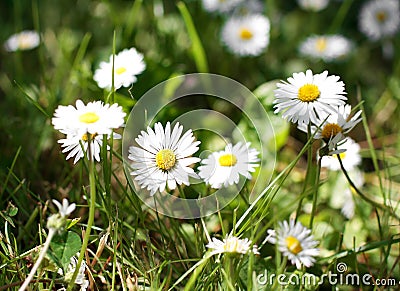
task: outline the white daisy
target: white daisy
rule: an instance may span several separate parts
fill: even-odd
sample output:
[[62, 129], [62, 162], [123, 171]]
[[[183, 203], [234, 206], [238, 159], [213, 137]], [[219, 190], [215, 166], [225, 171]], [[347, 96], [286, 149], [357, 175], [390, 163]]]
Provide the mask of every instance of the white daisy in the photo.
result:
[[325, 112], [334, 112], [337, 106], [345, 104], [345, 100], [347, 100], [346, 93], [344, 89], [344, 83], [339, 81], [340, 77], [333, 75], [328, 77], [328, 71], [324, 71], [323, 73], [314, 75], [310, 69], [305, 72], [294, 73], [292, 77], [288, 78], [288, 81], [283, 81], [277, 84], [278, 89], [274, 90], [275, 98], [274, 103], [275, 113], [283, 111], [283, 118], [294, 123], [298, 122], [299, 124], [303, 123], [308, 124], [310, 121], [316, 124], [321, 120], [320, 116]]
[[[86, 157], [90, 160], [96, 160], [98, 163], [100, 160], [100, 152], [102, 147], [103, 141], [103, 135], [93, 134], [89, 134], [87, 133], [82, 135], [74, 134], [67, 134], [66, 138], [58, 140], [58, 143], [60, 143], [62, 148], [63, 148], [62, 153], [70, 152], [69, 153], [66, 158], [66, 161], [72, 157], [76, 157], [74, 159], [74, 164], [76, 164], [78, 160], [85, 157], [85, 155], [89, 155]], [[113, 139], [120, 139], [121, 137], [119, 134], [113, 133]], [[89, 153], [89, 137], [91, 147]], [[107, 144], [107, 152], [110, 148]], [[111, 135], [107, 135], [108, 138]]]
[[74, 211], [76, 207], [76, 205], [75, 203], [69, 204], [69, 200], [64, 198], [62, 202], [62, 204], [56, 200], [54, 199], [52, 200], [59, 210], [59, 213], [61, 217], [66, 217]]
[[81, 137], [87, 133], [94, 135], [110, 134], [112, 130], [118, 128], [123, 125], [125, 114], [120, 106], [115, 103], [111, 105], [109, 104], [105, 104], [100, 101], [90, 102], [86, 105], [80, 100], [76, 100], [76, 109], [73, 105], [65, 106], [59, 106], [56, 110], [53, 118], [51, 119], [55, 129], [59, 130], [63, 133], [77, 135]]
[[348, 55], [353, 47], [353, 43], [348, 39], [340, 35], [316, 35], [307, 38], [304, 42], [302, 42], [299, 48], [300, 53], [304, 56], [314, 59], [321, 59], [324, 61], [328, 62], [336, 60], [343, 58]]
[[320, 11], [324, 9], [328, 6], [329, 2], [329, 0], [297, 0], [297, 1], [299, 5], [302, 9], [316, 12]]
[[211, 185], [211, 187], [216, 189], [239, 183], [240, 174], [248, 179], [252, 179], [251, 172], [255, 171], [254, 167], [258, 167], [259, 158], [257, 157], [259, 153], [256, 149], [250, 148], [250, 143], [244, 144], [240, 142], [233, 146], [230, 144], [226, 145], [224, 150], [212, 153], [208, 158], [202, 160], [202, 166], [198, 167], [200, 177], [207, 183]]
[[[362, 120], [361, 115], [362, 111], [360, 110], [356, 112], [352, 117], [351, 114], [351, 105], [347, 104], [343, 105], [337, 106], [335, 112], [333, 113], [322, 112], [320, 115], [320, 120], [315, 124], [319, 126], [319, 128], [316, 126], [311, 126], [311, 131], [313, 132], [317, 131], [313, 138], [318, 139], [322, 139], [327, 142], [332, 140], [338, 133], [341, 133], [344, 139], [344, 134], [348, 133]], [[303, 131], [307, 133], [307, 125], [303, 123], [304, 124], [299, 124], [298, 128]], [[342, 140], [339, 138], [338, 142]]]
[[318, 245], [318, 241], [315, 241], [309, 229], [305, 227], [299, 222], [295, 224], [294, 220], [290, 220], [289, 223], [287, 221], [279, 222], [279, 226], [277, 230], [268, 230], [269, 236], [267, 239], [270, 243], [277, 245], [279, 251], [290, 260], [292, 264], [296, 264], [297, 269], [301, 269], [302, 265], [309, 267], [313, 265], [315, 261], [314, 257], [319, 255], [319, 249], [315, 247]]
[[374, 41], [379, 40], [386, 37], [390, 37], [395, 35], [399, 29], [400, 25], [400, 6], [398, 0], [373, 0], [364, 4], [364, 5], [361, 9], [359, 17], [359, 25], [360, 31], [366, 35], [370, 39]]
[[[145, 63], [143, 59], [143, 55], [134, 48], [129, 48], [131, 49], [126, 49], [117, 54], [114, 59], [114, 86], [115, 90], [119, 89], [122, 86], [127, 87], [134, 83], [137, 79], [136, 75], [142, 73], [146, 67]], [[97, 83], [100, 88], [104, 88], [111, 89], [112, 85], [112, 73], [113, 57], [111, 54], [109, 62], [101, 62], [98, 69], [96, 70], [93, 78]]]
[[35, 31], [33, 31], [26, 30], [19, 33], [13, 35], [8, 38], [4, 44], [5, 51], [12, 52], [19, 50], [29, 50], [35, 48], [39, 45], [40, 41], [40, 37], [38, 33]]
[[209, 12], [224, 13], [230, 12], [232, 10], [240, 3], [244, 1], [245, 0], [202, 0], [202, 3], [205, 10]]
[[223, 26], [221, 34], [222, 42], [226, 45], [229, 50], [235, 54], [243, 56], [256, 56], [261, 54], [269, 44], [269, 39], [270, 23], [267, 17], [260, 14], [254, 14], [250, 15], [246, 15], [242, 17], [231, 17]]
[[[344, 167], [346, 171], [350, 171], [361, 164], [360, 148], [359, 144], [354, 141], [354, 140], [350, 138], [346, 138], [346, 140], [342, 144], [338, 145], [337, 149], [340, 150], [342, 149], [346, 151], [339, 154], [342, 161]], [[341, 170], [340, 164], [338, 158], [336, 154], [333, 155], [323, 156], [321, 162], [321, 167], [329, 168], [330, 170], [337, 171]]]
[[128, 158], [132, 161], [131, 166], [133, 170], [130, 174], [133, 175], [141, 188], [145, 188], [150, 191], [150, 195], [154, 195], [158, 189], [161, 193], [167, 187], [170, 189], [175, 189], [177, 184], [182, 184], [189, 185], [189, 177], [197, 177], [190, 165], [201, 160], [196, 157], [189, 157], [197, 151], [200, 141], [196, 141], [191, 129], [187, 131], [181, 136], [184, 127], [177, 122], [171, 133], [171, 127], [169, 121], [163, 129], [162, 123], [155, 123], [154, 130], [148, 127], [147, 132], [143, 131], [135, 140], [140, 147], [130, 146]]
[[229, 253], [248, 254], [246, 253], [252, 252], [255, 254], [259, 254], [258, 249], [256, 245], [252, 245], [252, 241], [247, 238], [243, 239], [239, 239], [239, 238], [231, 235], [227, 235], [222, 241], [214, 237], [212, 239], [206, 246], [207, 248], [212, 249], [211, 253], [212, 255], [216, 254]]
[[[77, 253], [77, 256], [72, 256], [70, 259], [70, 262], [68, 266], [65, 275], [63, 269], [59, 268], [57, 272], [58, 274], [63, 275], [64, 275], [64, 279], [66, 282], [70, 282], [75, 271], [78, 260], [79, 253]], [[85, 276], [85, 271], [87, 267], [86, 263], [83, 260], [82, 262], [79, 269], [78, 274], [75, 280], [75, 284], [80, 285], [80, 291], [84, 291], [88, 289], [89, 283]]]

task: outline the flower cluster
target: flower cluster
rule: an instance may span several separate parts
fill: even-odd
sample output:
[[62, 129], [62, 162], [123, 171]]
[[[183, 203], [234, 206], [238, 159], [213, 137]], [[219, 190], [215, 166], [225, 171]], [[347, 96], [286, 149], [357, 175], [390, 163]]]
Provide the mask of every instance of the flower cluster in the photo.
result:
[[80, 100], [76, 100], [76, 107], [71, 105], [67, 106], [59, 106], [56, 110], [52, 119], [52, 123], [55, 129], [66, 135], [66, 138], [58, 140], [64, 152], [69, 152], [67, 159], [74, 157], [74, 163], [87, 155], [88, 159], [93, 160], [100, 161], [100, 150], [102, 146], [104, 137], [117, 139], [121, 137], [112, 130], [123, 126], [125, 114], [120, 106], [116, 104], [109, 105], [100, 101], [90, 102], [86, 105]]
[[239, 179], [240, 175], [248, 179], [252, 179], [250, 172], [254, 172], [254, 168], [258, 166], [258, 151], [251, 148], [249, 143], [244, 144], [240, 142], [234, 145], [228, 144], [224, 150], [212, 153], [209, 157], [201, 161], [202, 165], [198, 168], [199, 172], [198, 175], [190, 166], [200, 161], [200, 159], [195, 157], [191, 157], [199, 148], [200, 141], [195, 141], [192, 130], [188, 130], [182, 136], [183, 126], [177, 123], [172, 130], [169, 121], [164, 128], [161, 123], [156, 123], [153, 129], [148, 127], [147, 132], [143, 131], [135, 140], [138, 146], [130, 146], [128, 158], [131, 160], [131, 174], [140, 187], [150, 191], [150, 195], [154, 195], [158, 191], [163, 192], [168, 186], [168, 189], [175, 189], [178, 184], [190, 185], [189, 178], [201, 178], [212, 187], [216, 189], [239, 183]]
[[325, 154], [339, 153], [336, 150], [338, 144], [345, 139], [345, 135], [361, 121], [361, 111], [359, 111], [351, 117], [351, 105], [344, 103], [347, 99], [344, 84], [338, 76], [329, 76], [327, 70], [320, 74], [314, 74], [310, 69], [305, 72], [295, 73], [286, 81], [277, 84], [274, 103], [275, 113], [279, 112], [283, 112], [283, 118], [298, 124], [299, 129], [306, 132], [310, 129], [315, 139], [322, 139], [326, 144], [329, 149]]

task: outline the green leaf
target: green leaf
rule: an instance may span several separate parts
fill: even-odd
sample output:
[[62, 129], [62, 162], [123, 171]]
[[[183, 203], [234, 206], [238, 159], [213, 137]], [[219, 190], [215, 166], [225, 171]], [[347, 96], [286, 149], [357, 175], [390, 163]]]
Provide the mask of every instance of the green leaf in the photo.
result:
[[12, 217], [16, 215], [18, 212], [18, 207], [14, 206], [11, 202], [8, 202], [7, 212], [8, 216]]
[[50, 244], [50, 248], [49, 257], [58, 265], [65, 271], [70, 262], [71, 257], [77, 254], [76, 253], [80, 251], [81, 245], [81, 239], [77, 233], [70, 231], [68, 231], [54, 237]]

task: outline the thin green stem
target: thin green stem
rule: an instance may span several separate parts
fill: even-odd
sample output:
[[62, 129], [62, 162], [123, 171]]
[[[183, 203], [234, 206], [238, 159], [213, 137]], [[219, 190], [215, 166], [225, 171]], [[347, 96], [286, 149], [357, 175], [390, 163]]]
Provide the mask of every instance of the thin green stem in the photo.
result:
[[56, 231], [52, 228], [50, 228], [48, 234], [47, 238], [43, 246], [39, 256], [33, 267], [30, 272], [28, 276], [21, 287], [20, 286], [19, 291], [24, 291], [27, 287], [33, 278], [45, 255], [48, 249], [52, 239]]
[[317, 204], [318, 191], [319, 187], [320, 180], [321, 162], [322, 158], [321, 156], [318, 160], [315, 183], [313, 196], [313, 200], [311, 213], [310, 218], [309, 228], [312, 229], [313, 225], [314, 218]]
[[400, 221], [400, 217], [391, 209], [384, 206], [374, 201], [367, 196], [360, 190], [358, 188], [351, 179], [348, 173], [344, 167], [344, 166], [339, 154], [337, 154], [337, 157], [339, 161], [341, 168], [341, 169], [350, 185], [360, 197], [371, 204], [375, 207], [387, 212], [393, 217]]
[[89, 139], [88, 140], [88, 145], [89, 143], [88, 150], [89, 177], [90, 191], [90, 196], [89, 215], [86, 230], [79, 255], [75, 270], [71, 279], [69, 283], [67, 291], [72, 290], [82, 262], [87, 248], [90, 236], [91, 230], [94, 220], [96, 197], [95, 171], [93, 158], [91, 155], [91, 144], [90, 135], [88, 135]]
[[[299, 203], [297, 208], [295, 218], [295, 222], [297, 222], [297, 220], [300, 214], [304, 197], [308, 184], [308, 182], [310, 174], [312, 167], [312, 144], [311, 142], [307, 150], [307, 165], [306, 174], [302, 190], [300, 197]], [[307, 133], [307, 139], [310, 140], [310, 138], [313, 138], [311, 132], [311, 126], [309, 123]]]

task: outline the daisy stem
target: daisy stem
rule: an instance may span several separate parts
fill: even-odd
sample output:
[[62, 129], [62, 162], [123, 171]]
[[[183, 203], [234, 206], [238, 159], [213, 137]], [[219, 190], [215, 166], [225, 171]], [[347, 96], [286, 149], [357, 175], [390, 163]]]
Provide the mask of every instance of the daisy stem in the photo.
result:
[[[298, 217], [300, 214], [302, 206], [302, 204], [307, 187], [310, 174], [312, 166], [312, 144], [311, 142], [307, 150], [307, 165], [306, 174], [299, 202], [296, 212], [295, 218], [295, 222], [297, 222]], [[311, 125], [309, 124], [308, 123], [307, 138], [309, 141], [312, 137], [311, 132]]]
[[375, 207], [387, 212], [393, 217], [400, 221], [400, 217], [391, 209], [386, 207], [386, 204], [382, 205], [374, 201], [367, 196], [360, 190], [357, 187], [351, 179], [348, 173], [344, 167], [343, 163], [339, 154], [337, 154], [337, 157], [340, 164], [341, 169], [350, 185], [361, 198], [366, 201], [373, 205]]
[[43, 246], [39, 256], [30, 272], [28, 276], [21, 287], [20, 286], [19, 291], [24, 291], [27, 287], [33, 278], [45, 255], [49, 247], [51, 241], [55, 233], [55, 229], [51, 228], [50, 227], [47, 238]]
[[224, 290], [231, 290], [236, 284], [236, 274], [235, 269], [236, 269], [233, 263], [233, 258], [228, 254], [227, 253], [224, 257], [224, 268], [223, 266], [226, 275], [225, 278], [225, 285], [226, 283]]
[[[90, 192], [90, 196], [89, 215], [86, 229], [81, 248], [76, 266], [76, 267], [70, 282], [69, 283], [67, 291], [72, 290], [75, 284], [75, 281], [85, 254], [90, 236], [91, 229], [93, 224], [95, 211], [96, 190], [95, 179], [95, 174], [94, 163], [91, 153], [91, 147], [92, 146], [88, 146], [88, 154], [89, 176]], [[89, 138], [88, 143], [90, 144], [90, 137], [88, 134]]]
[[318, 160], [316, 175], [314, 190], [313, 196], [313, 200], [310, 218], [309, 228], [312, 229], [315, 213], [317, 204], [317, 200], [319, 185], [320, 181], [321, 163], [322, 158], [320, 157]]

